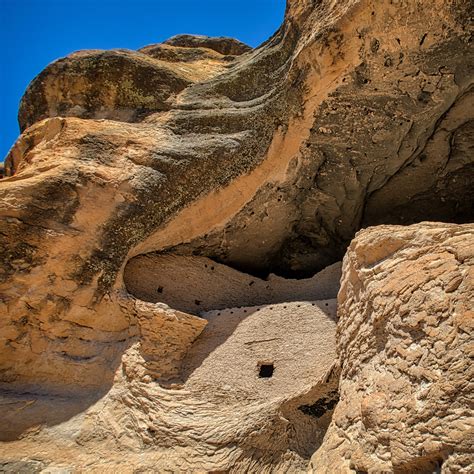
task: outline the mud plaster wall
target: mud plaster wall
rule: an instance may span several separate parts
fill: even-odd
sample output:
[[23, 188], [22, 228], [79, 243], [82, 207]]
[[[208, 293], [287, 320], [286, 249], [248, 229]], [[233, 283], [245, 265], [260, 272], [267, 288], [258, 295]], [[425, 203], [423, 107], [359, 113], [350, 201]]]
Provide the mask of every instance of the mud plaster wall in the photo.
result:
[[336, 298], [339, 287], [341, 267], [340, 262], [332, 265], [310, 278], [298, 280], [282, 278], [272, 274], [265, 280], [243, 273], [204, 257], [193, 257], [151, 253], [130, 259], [125, 269], [124, 279], [127, 290], [136, 297], [144, 301], [165, 303], [178, 310], [200, 315], [207, 311], [235, 307], [294, 301], [310, 301]]
[[[226, 392], [226, 398], [265, 399], [269, 397], [277, 399], [295, 395], [303, 390], [313, 380], [319, 379], [331, 365], [335, 358], [336, 299], [313, 302], [293, 302], [250, 307], [231, 308], [224, 310], [215, 310], [202, 314], [208, 321], [207, 326], [190, 349], [183, 363], [183, 374], [187, 382], [186, 387], [202, 390], [210, 389], [216, 397]], [[260, 364], [272, 364], [274, 368], [273, 375], [267, 378], [259, 377]]]

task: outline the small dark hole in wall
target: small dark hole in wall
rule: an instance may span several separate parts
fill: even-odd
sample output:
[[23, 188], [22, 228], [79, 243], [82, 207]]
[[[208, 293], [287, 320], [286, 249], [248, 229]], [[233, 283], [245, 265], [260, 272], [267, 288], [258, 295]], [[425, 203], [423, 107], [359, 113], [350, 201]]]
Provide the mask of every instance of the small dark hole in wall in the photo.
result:
[[196, 299], [195, 302], [196, 305], [200, 305], [201, 303], [201, 301]]
[[264, 363], [266, 364], [261, 364], [259, 368], [259, 377], [262, 378], [268, 378], [272, 377], [274, 371], [274, 367], [273, 363]]
[[160, 285], [157, 289], [158, 294], [159, 293], [163, 293], [163, 289], [165, 289], [161, 286]]

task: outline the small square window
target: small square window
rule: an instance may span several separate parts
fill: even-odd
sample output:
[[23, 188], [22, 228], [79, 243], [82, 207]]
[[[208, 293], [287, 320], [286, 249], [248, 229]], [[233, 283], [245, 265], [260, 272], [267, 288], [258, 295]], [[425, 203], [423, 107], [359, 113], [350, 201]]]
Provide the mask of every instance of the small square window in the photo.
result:
[[268, 378], [272, 377], [274, 370], [274, 364], [272, 363], [263, 363], [259, 365], [259, 377], [262, 378]]

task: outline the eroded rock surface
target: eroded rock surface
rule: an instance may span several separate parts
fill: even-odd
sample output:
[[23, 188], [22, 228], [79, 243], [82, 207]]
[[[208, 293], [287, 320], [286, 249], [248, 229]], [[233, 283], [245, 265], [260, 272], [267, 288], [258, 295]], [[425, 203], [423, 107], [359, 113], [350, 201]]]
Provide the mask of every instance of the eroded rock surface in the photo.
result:
[[[204, 41], [195, 43], [200, 46], [184, 47], [187, 42], [179, 41], [181, 47], [174, 47], [171, 43], [152, 45], [143, 48], [138, 51], [123, 50], [99, 51], [80, 51], [54, 62], [32, 81], [24, 95], [20, 105], [19, 120], [21, 131], [43, 118], [59, 116], [65, 117], [69, 116], [86, 118], [119, 120], [129, 122], [140, 122], [153, 113], [170, 110], [173, 106], [177, 95], [192, 83], [200, 82], [225, 71], [234, 58], [217, 52]], [[220, 45], [220, 38], [208, 38], [210, 42]]]
[[164, 44], [175, 46], [191, 48], [204, 48], [213, 50], [223, 55], [233, 55], [237, 56], [248, 52], [252, 49], [247, 45], [233, 38], [227, 37], [212, 37], [199, 35], [179, 34], [165, 41]]
[[[136, 470], [138, 466], [173, 470], [304, 470], [323, 437], [338, 398], [333, 297], [338, 288], [326, 278], [338, 266], [317, 272], [340, 260], [356, 231], [368, 225], [429, 220], [467, 222], [473, 219], [473, 163], [472, 48], [469, 25], [473, 7], [467, 2], [450, 1], [290, 0], [282, 27], [255, 51], [227, 38], [180, 37], [136, 51], [90, 51], [75, 53], [48, 66], [28, 87], [19, 111], [22, 134], [5, 161], [5, 178], [0, 181], [0, 385], [3, 391], [2, 416], [8, 422], [0, 434], [11, 443], [0, 446], [3, 464], [38, 469], [80, 468]], [[344, 469], [431, 469], [439, 455], [420, 453], [392, 428], [404, 454], [388, 453], [383, 429], [361, 443], [360, 423], [353, 425], [344, 420], [333, 423], [312, 464]], [[345, 364], [364, 362], [349, 342], [353, 331], [345, 315], [338, 331], [342, 367], [340, 417], [354, 392], [356, 408], [360, 391]], [[239, 378], [230, 388], [228, 400], [215, 399], [211, 387], [194, 389], [189, 384], [201, 373], [197, 387], [218, 376], [219, 363], [240, 358], [247, 371], [241, 378], [248, 388], [240, 398]], [[440, 442], [449, 447], [422, 448], [447, 458], [445, 470], [466, 468], [467, 449], [463, 437], [455, 450], [449, 433], [461, 429], [440, 411], [450, 430]], [[350, 264], [345, 265], [341, 313], [348, 316], [363, 303], [347, 297]], [[430, 240], [438, 231], [449, 237], [452, 227], [434, 223], [431, 237], [415, 241], [414, 248], [436, 249]], [[387, 298], [404, 291], [405, 283], [395, 276], [384, 288], [394, 288]], [[362, 322], [368, 358], [372, 357], [372, 328]], [[275, 363], [270, 380], [261, 380], [258, 366]], [[394, 361], [411, 368], [411, 348]], [[444, 289], [433, 278], [433, 305]], [[440, 306], [440, 314], [451, 296], [464, 300], [459, 286]], [[269, 343], [270, 356], [248, 349]], [[460, 270], [445, 251], [447, 272]], [[344, 425], [353, 442], [344, 441], [338, 425]], [[451, 364], [440, 352], [441, 374]], [[417, 420], [408, 425], [415, 441], [418, 431]], [[405, 231], [423, 236], [427, 225]], [[219, 280], [213, 280], [210, 265], [218, 269]], [[419, 330], [407, 333], [417, 345]], [[202, 373], [191, 359], [202, 359]], [[385, 249], [369, 251], [384, 258]], [[392, 316], [387, 305], [384, 322]], [[172, 261], [188, 263], [173, 268]], [[196, 262], [207, 262], [205, 272]]]
[[474, 418], [472, 409], [474, 400], [472, 360], [474, 317], [474, 225], [462, 226], [424, 223], [408, 227], [380, 226], [361, 231], [352, 242], [344, 259], [343, 274], [338, 300], [337, 346], [339, 362], [342, 368], [339, 389], [340, 398], [323, 445], [312, 459], [313, 473], [349, 472], [446, 473], [468, 473], [474, 470]]
[[[174, 372], [162, 373], [180, 354], [167, 325], [175, 330], [180, 345], [185, 344], [185, 327], [199, 329], [195, 322], [169, 319], [163, 325], [157, 317], [146, 326], [141, 323], [142, 336], [124, 352], [112, 386], [109, 390], [78, 398], [53, 395], [2, 393], [0, 399], [0, 414], [4, 423], [0, 440], [11, 442], [0, 447], [1, 456], [15, 467], [24, 455], [41, 463], [43, 469], [61, 468], [75, 471], [86, 465], [94, 472], [115, 469], [125, 472], [135, 472], [139, 469], [179, 472], [224, 470], [233, 472], [280, 469], [304, 471], [311, 455], [320, 444], [329, 423], [334, 406], [325, 406], [326, 400], [335, 396], [337, 385], [337, 372], [333, 371], [335, 348], [334, 344], [336, 304], [335, 299], [315, 302], [297, 302], [262, 306], [232, 308], [203, 314], [202, 322], [208, 321], [206, 328]], [[271, 372], [262, 372], [262, 366], [271, 367]], [[323, 404], [323, 411], [311, 408]], [[149, 328], [155, 338], [142, 330]], [[172, 347], [167, 353], [162, 347]]]

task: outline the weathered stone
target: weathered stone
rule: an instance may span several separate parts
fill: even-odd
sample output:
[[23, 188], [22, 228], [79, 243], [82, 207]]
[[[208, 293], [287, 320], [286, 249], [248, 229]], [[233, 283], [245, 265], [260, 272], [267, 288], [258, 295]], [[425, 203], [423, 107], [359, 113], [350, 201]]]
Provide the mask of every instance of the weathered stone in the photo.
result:
[[[50, 65], [27, 89], [20, 108], [21, 136], [8, 155], [0, 190], [0, 382], [3, 398], [2, 460], [11, 464], [29, 459], [43, 463], [49, 469], [143, 471], [302, 471], [321, 443], [337, 399], [338, 370], [335, 366], [335, 284], [318, 271], [340, 260], [356, 231], [367, 225], [431, 220], [467, 222], [473, 218], [472, 87], [471, 4], [453, 1], [290, 0], [282, 28], [260, 48], [250, 51], [231, 40], [186, 37], [138, 51], [79, 52]], [[391, 405], [405, 388], [378, 386], [350, 402], [350, 366], [365, 373], [363, 357], [371, 358], [375, 334], [391, 334], [391, 322], [379, 328], [360, 323], [365, 335], [359, 349], [343, 345], [355, 332], [344, 316], [338, 330], [343, 369], [338, 410], [344, 418], [327, 433], [326, 442], [370, 432], [359, 447], [342, 441], [339, 460], [333, 461], [324, 445], [313, 461], [329, 469], [430, 469], [441, 451], [447, 458], [445, 470], [466, 469], [468, 448], [461, 432], [467, 416], [461, 411], [446, 419], [444, 401], [423, 445], [428, 457], [391, 427], [395, 441], [388, 457], [384, 430], [400, 411], [410, 417], [416, 408]], [[413, 344], [393, 349], [397, 370], [408, 371], [415, 381], [429, 378], [432, 353], [444, 364], [438, 371], [452, 374], [454, 389], [436, 386], [431, 400], [463, 391], [456, 363], [442, 357], [453, 350], [450, 339], [438, 335], [436, 314], [426, 311], [425, 335], [416, 327], [407, 333]], [[445, 276], [432, 267], [432, 282], [423, 281], [424, 269], [406, 276], [411, 289], [422, 284], [422, 294], [412, 301], [401, 278], [384, 282], [388, 300], [402, 292], [413, 307], [428, 305], [446, 315], [446, 300], [464, 305], [465, 263], [456, 264], [448, 251], [438, 254]], [[465, 228], [433, 224], [392, 232], [359, 252], [369, 268], [391, 253], [404, 252], [405, 232], [424, 236], [412, 248], [430, 250], [432, 236]], [[206, 272], [196, 272], [196, 261], [219, 264], [218, 283]], [[188, 283], [178, 281], [186, 265], [174, 271], [167, 261], [191, 262]], [[469, 328], [470, 318], [453, 310], [459, 328]], [[419, 441], [417, 417], [403, 421]], [[344, 285], [342, 314], [353, 314]], [[383, 318], [393, 314], [373, 295]], [[432, 352], [415, 346], [424, 337], [433, 346]], [[470, 255], [463, 244], [458, 244], [459, 262]], [[272, 377], [258, 377], [262, 366], [273, 372]], [[414, 261], [395, 262], [408, 272]], [[253, 280], [260, 290], [244, 290]], [[349, 432], [333, 433], [342, 424]], [[169, 286], [158, 280], [167, 274]], [[345, 270], [343, 282], [353, 277]]]
[[474, 468], [473, 366], [471, 361], [473, 344], [474, 306], [474, 225], [458, 225], [424, 223], [407, 227], [393, 226], [373, 227], [360, 232], [352, 242], [344, 259], [342, 283], [338, 298], [337, 350], [341, 372], [339, 388], [340, 399], [322, 446], [313, 457], [312, 465], [314, 473], [354, 472], [443, 473], [472, 472]]
[[[154, 469], [175, 471], [248, 470], [273, 468], [304, 470], [311, 455], [320, 444], [331, 418], [333, 406], [328, 406], [315, 417], [305, 409], [331, 397], [337, 386], [337, 372], [332, 370], [335, 354], [334, 336], [336, 304], [335, 300], [300, 302], [228, 309], [203, 313], [201, 320], [141, 301], [136, 308], [141, 334], [124, 352], [114, 380], [107, 389], [81, 397], [38, 394], [1, 393], [0, 412], [3, 423], [0, 440], [11, 442], [0, 447], [0, 458], [15, 459], [24, 454], [50, 465], [67, 465], [73, 473], [86, 465], [98, 470], [118, 468], [122, 472], [133, 472], [144, 465]], [[208, 320], [207, 326], [182, 359], [187, 335], [190, 343]], [[271, 377], [259, 377], [261, 364], [271, 364], [274, 370]]]
[[179, 34], [165, 41], [164, 44], [175, 46], [191, 48], [204, 48], [213, 50], [223, 55], [240, 55], [250, 51], [252, 48], [245, 44], [233, 38], [225, 37], [213, 37], [198, 35]]
[[[80, 51], [54, 62], [35, 78], [29, 86], [20, 104], [19, 117], [20, 128], [23, 130], [41, 119], [58, 116], [117, 120], [129, 122], [143, 121], [149, 114], [170, 110], [177, 94], [192, 83], [204, 80], [223, 71], [228, 63], [219, 54], [183, 54], [183, 48], [163, 47], [159, 48], [150, 46], [138, 52], [126, 50], [98, 51]], [[178, 67], [174, 64], [177, 60], [186, 62]]]

